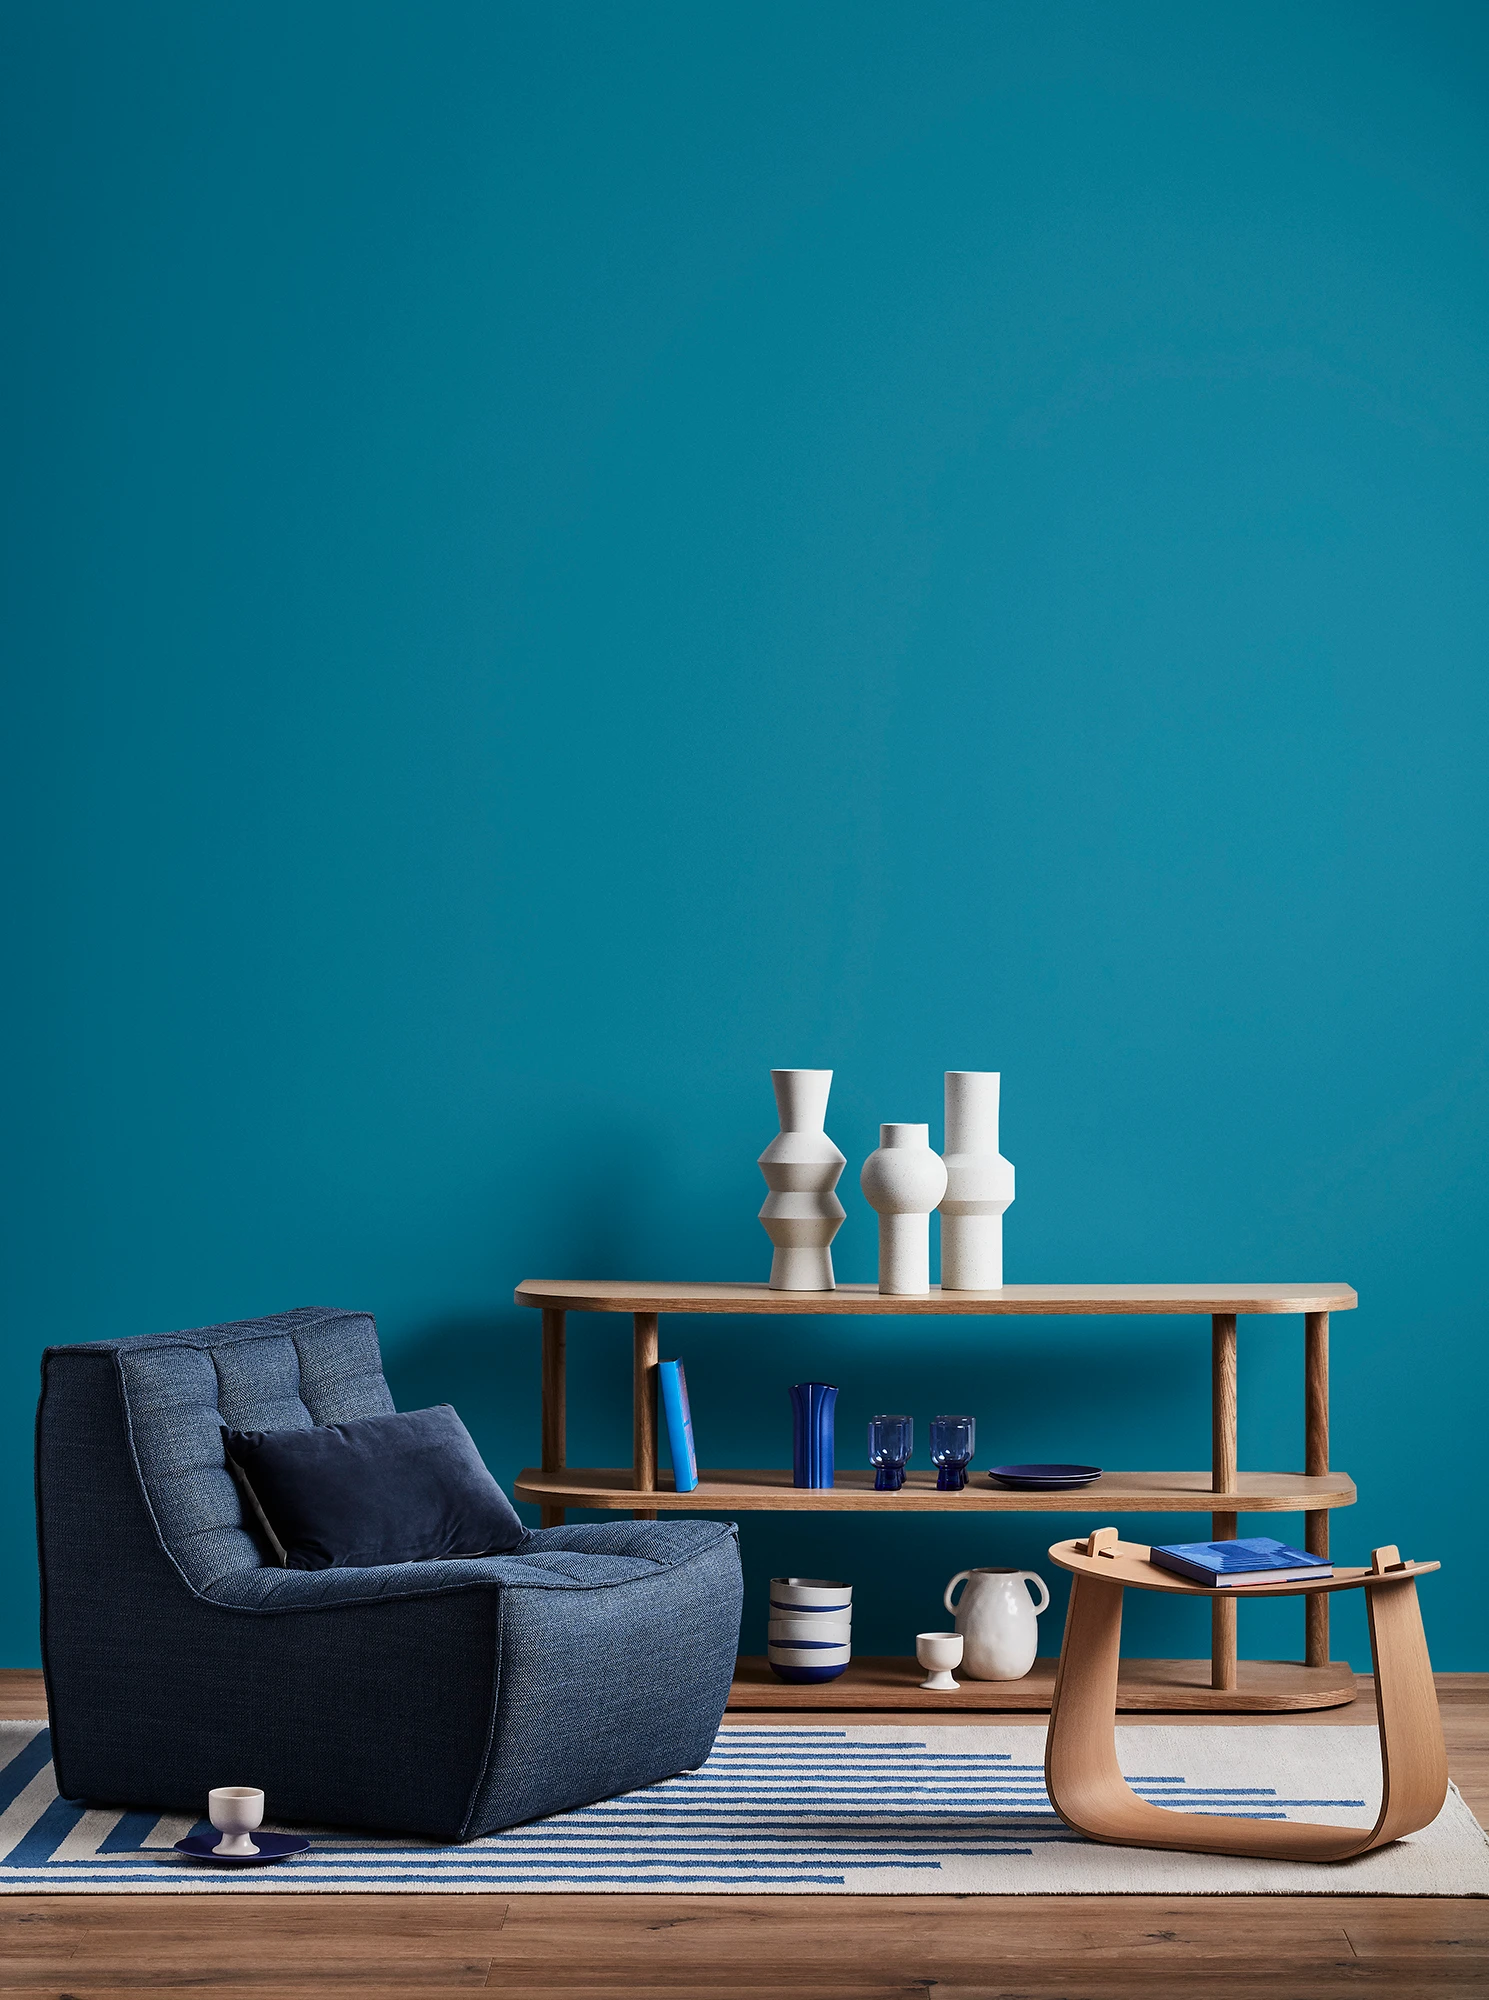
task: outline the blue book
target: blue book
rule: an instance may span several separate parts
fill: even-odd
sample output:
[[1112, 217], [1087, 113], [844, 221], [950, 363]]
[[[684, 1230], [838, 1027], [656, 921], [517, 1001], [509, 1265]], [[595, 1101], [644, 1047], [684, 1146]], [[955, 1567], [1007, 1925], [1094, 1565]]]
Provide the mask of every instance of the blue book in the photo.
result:
[[1331, 1578], [1334, 1572], [1328, 1558], [1313, 1555], [1267, 1537], [1151, 1547], [1151, 1562], [1191, 1581], [1217, 1588], [1230, 1588], [1278, 1582]]
[[688, 1396], [683, 1365], [680, 1360], [664, 1360], [659, 1363], [659, 1388], [667, 1428], [676, 1491], [689, 1493], [698, 1486], [698, 1473]]

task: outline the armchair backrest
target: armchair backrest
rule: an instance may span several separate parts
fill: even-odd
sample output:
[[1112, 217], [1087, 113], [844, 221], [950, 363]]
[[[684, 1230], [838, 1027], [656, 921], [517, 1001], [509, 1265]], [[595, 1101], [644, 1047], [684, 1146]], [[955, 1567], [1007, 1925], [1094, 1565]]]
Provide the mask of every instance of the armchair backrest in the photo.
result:
[[[90, 1435], [120, 1431], [164, 1548], [190, 1585], [203, 1593], [229, 1572], [262, 1566], [263, 1554], [246, 1524], [238, 1488], [225, 1463], [221, 1430], [306, 1428], [390, 1412], [395, 1407], [383, 1375], [375, 1326], [370, 1314], [304, 1307], [281, 1315], [199, 1329], [49, 1349], [43, 1360], [43, 1398], [38, 1427], [38, 1496], [70, 1487], [85, 1467], [78, 1449]], [[60, 1477], [65, 1459], [73, 1477]]]

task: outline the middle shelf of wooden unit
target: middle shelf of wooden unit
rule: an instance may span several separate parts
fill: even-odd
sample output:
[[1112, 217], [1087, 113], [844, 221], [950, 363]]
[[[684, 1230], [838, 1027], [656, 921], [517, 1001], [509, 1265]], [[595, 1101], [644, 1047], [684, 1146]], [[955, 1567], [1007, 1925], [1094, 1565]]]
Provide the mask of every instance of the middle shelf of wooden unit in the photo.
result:
[[838, 1471], [833, 1488], [794, 1487], [790, 1468], [703, 1470], [697, 1488], [678, 1494], [669, 1473], [659, 1473], [655, 1491], [636, 1490], [629, 1468], [566, 1468], [550, 1472], [530, 1467], [519, 1474], [516, 1497], [537, 1505], [628, 1512], [640, 1509], [708, 1513], [748, 1511], [975, 1512], [989, 1511], [1100, 1514], [1123, 1512], [1205, 1514], [1315, 1511], [1352, 1505], [1357, 1498], [1354, 1483], [1346, 1473], [1239, 1472], [1229, 1490], [1214, 1491], [1210, 1471], [1111, 1471], [1085, 1487], [1055, 1491], [1032, 1491], [997, 1487], [975, 1471], [961, 1491], [938, 1491], [933, 1470], [911, 1472], [898, 1492], [876, 1492], [872, 1469]]

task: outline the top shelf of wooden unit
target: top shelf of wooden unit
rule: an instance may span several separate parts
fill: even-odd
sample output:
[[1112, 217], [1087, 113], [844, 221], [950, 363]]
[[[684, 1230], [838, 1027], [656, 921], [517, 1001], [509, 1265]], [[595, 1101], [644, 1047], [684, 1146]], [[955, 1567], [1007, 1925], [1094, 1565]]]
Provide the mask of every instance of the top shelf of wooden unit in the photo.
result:
[[911, 1470], [899, 1491], [875, 1491], [872, 1468], [839, 1469], [833, 1488], [796, 1488], [790, 1468], [703, 1470], [697, 1487], [679, 1495], [668, 1472], [658, 1472], [656, 1489], [637, 1490], [629, 1469], [566, 1468], [549, 1472], [529, 1467], [520, 1473], [515, 1488], [518, 1499], [540, 1505], [629, 1512], [639, 1508], [694, 1512], [787, 1511], [857, 1511], [899, 1516], [909, 1512], [975, 1513], [996, 1511], [1095, 1514], [1115, 1513], [1309, 1512], [1353, 1505], [1357, 1496], [1354, 1482], [1344, 1471], [1315, 1475], [1269, 1472], [1238, 1472], [1231, 1488], [1217, 1491], [1207, 1471], [1111, 1471], [1084, 1488], [1038, 1491], [995, 1487], [976, 1467], [961, 1491], [939, 1491], [931, 1470]]
[[1356, 1291], [1344, 1283], [1192, 1285], [1135, 1284], [1011, 1285], [992, 1291], [946, 1293], [937, 1285], [925, 1296], [883, 1295], [871, 1284], [845, 1284], [825, 1293], [781, 1292], [759, 1284], [536, 1280], [524, 1280], [515, 1291], [518, 1306], [601, 1313], [977, 1315], [1126, 1315], [1307, 1314], [1346, 1311], [1358, 1305]]

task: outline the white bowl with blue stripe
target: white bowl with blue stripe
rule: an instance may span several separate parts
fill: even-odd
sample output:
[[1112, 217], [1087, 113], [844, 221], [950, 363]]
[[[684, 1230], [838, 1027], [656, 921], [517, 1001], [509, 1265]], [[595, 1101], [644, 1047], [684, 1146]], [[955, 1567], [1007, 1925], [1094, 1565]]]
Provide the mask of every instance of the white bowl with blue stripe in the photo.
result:
[[769, 1619], [767, 1635], [768, 1642], [792, 1644], [805, 1642], [816, 1644], [826, 1642], [846, 1645], [851, 1642], [851, 1619], [835, 1614], [816, 1617], [804, 1616], [790, 1616], [782, 1614]]
[[770, 1668], [778, 1678], [791, 1683], [812, 1683], [823, 1682], [836, 1678], [843, 1673], [852, 1658], [849, 1645], [805, 1644], [800, 1646], [774, 1645], [768, 1647], [767, 1657]]
[[806, 1667], [846, 1666], [851, 1656], [851, 1648], [845, 1644], [822, 1644], [812, 1645], [776, 1645], [768, 1649], [772, 1664]]
[[794, 1615], [835, 1611], [841, 1613], [851, 1610], [852, 1585], [832, 1580], [798, 1577], [777, 1577], [770, 1580], [769, 1597], [772, 1613]]

